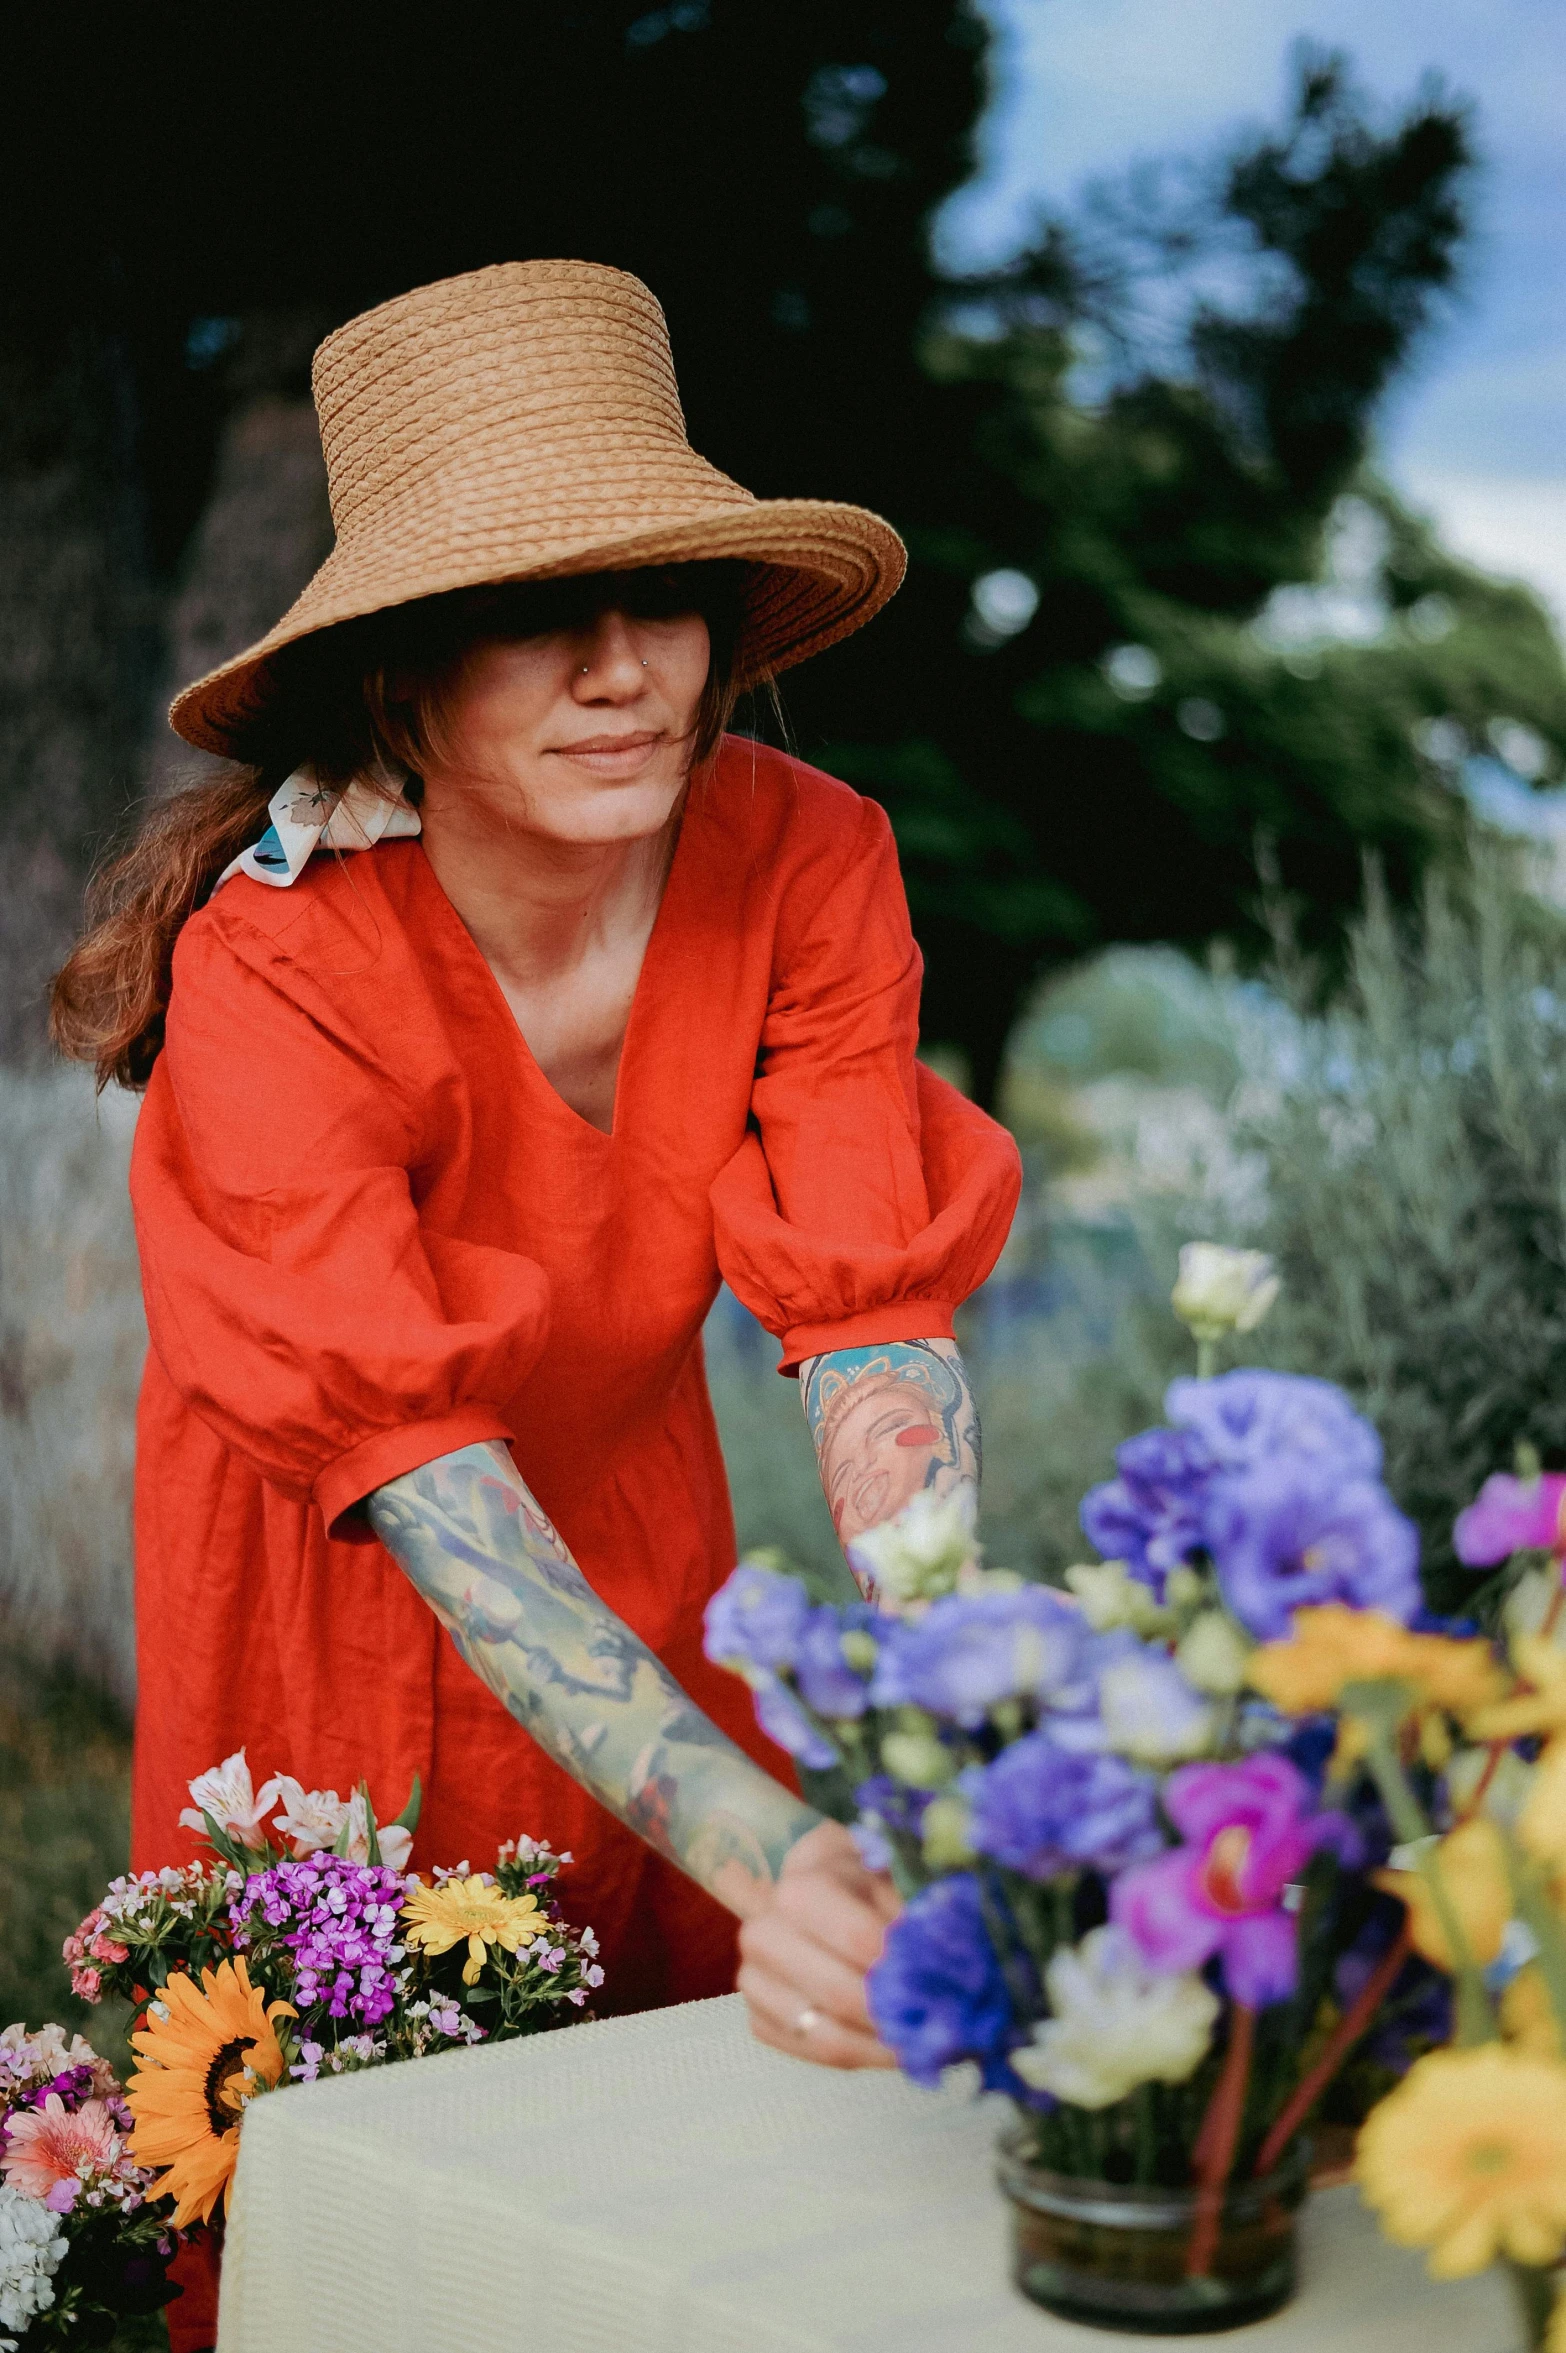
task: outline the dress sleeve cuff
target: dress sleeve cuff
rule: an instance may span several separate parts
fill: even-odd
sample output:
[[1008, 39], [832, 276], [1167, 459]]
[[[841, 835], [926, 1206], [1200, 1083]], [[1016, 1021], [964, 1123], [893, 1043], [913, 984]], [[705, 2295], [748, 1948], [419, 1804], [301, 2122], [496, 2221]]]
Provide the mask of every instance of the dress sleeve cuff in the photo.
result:
[[440, 1416], [378, 1432], [326, 1466], [314, 1481], [313, 1499], [325, 1518], [328, 1537], [337, 1541], [368, 1542], [376, 1541], [358, 1507], [374, 1489], [449, 1452], [495, 1439], [509, 1444], [515, 1435], [494, 1409], [474, 1404]]
[[784, 1377], [794, 1377], [802, 1361], [834, 1350], [937, 1338], [954, 1339], [954, 1304], [920, 1299], [902, 1301], [831, 1322], [795, 1325], [782, 1335], [783, 1356], [778, 1369]]

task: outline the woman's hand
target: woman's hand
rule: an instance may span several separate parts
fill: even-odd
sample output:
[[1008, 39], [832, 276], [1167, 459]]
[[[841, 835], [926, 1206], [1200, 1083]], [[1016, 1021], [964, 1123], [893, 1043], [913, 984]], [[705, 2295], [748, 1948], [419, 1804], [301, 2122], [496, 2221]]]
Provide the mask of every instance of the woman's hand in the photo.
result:
[[745, 1919], [740, 1931], [741, 1965], [736, 1985], [748, 2004], [753, 2034], [761, 2041], [797, 2057], [842, 2069], [895, 2066], [893, 2055], [877, 2040], [865, 2005], [864, 1974], [880, 1956], [886, 1929], [902, 1907], [890, 1879], [866, 1869], [848, 1831], [838, 1823], [824, 1821], [791, 1846], [774, 1886]]

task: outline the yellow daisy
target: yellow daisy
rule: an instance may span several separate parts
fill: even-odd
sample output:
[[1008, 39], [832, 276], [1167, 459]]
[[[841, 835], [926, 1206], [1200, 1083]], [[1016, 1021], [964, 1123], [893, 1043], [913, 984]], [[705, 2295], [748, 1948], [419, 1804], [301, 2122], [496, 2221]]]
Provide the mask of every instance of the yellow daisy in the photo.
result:
[[1473, 1737], [1483, 1741], [1511, 1740], [1530, 1735], [1566, 1731], [1566, 1653], [1553, 1642], [1535, 1635], [1520, 1635], [1511, 1645], [1512, 1656], [1528, 1687], [1519, 1688], [1511, 1697], [1483, 1707], [1471, 1717], [1468, 1729]]
[[[1458, 1826], [1441, 1838], [1434, 1852], [1442, 1887], [1463, 1931], [1471, 1959], [1483, 1968], [1497, 1957], [1512, 1910], [1512, 1897], [1502, 1833], [1487, 1818], [1479, 1817]], [[1420, 1871], [1386, 1869], [1373, 1872], [1375, 1884], [1402, 1899], [1408, 1910], [1410, 1934], [1419, 1954], [1448, 1973], [1456, 1966], [1429, 1885]]]
[[1531, 1962], [1510, 1979], [1501, 1997], [1500, 2013], [1502, 2029], [1509, 2043], [1533, 2055], [1553, 2059], [1563, 2057], [1560, 2029], [1544, 1978], [1537, 1964]]
[[130, 2038], [139, 2059], [125, 2092], [135, 2120], [129, 2149], [137, 2163], [166, 2170], [155, 2194], [177, 2199], [172, 2221], [175, 2229], [208, 2219], [221, 2194], [225, 2205], [237, 2157], [240, 2118], [251, 2096], [279, 2081], [285, 2063], [273, 2022], [296, 2012], [286, 2003], [266, 2004], [263, 1991], [251, 1985], [243, 1957], [202, 1973], [200, 1986], [186, 1973], [171, 1977], [158, 1996], [166, 2015], [149, 2012], [143, 2029]]
[[1558, 1734], [1548, 1742], [1531, 1773], [1526, 1799], [1518, 1816], [1516, 1827], [1518, 1840], [1529, 1853], [1556, 1873], [1566, 1869], [1566, 1736]]
[[1506, 1685], [1484, 1640], [1414, 1634], [1384, 1613], [1335, 1603], [1295, 1611], [1289, 1640], [1266, 1644], [1250, 1656], [1248, 1672], [1252, 1685], [1288, 1713], [1303, 1714], [1333, 1706], [1347, 1683], [1395, 1680], [1415, 1685], [1419, 1700], [1461, 1713], [1496, 1698]]
[[435, 1956], [449, 1951], [466, 1939], [469, 1956], [461, 1971], [464, 1984], [476, 1982], [492, 1945], [513, 1953], [548, 1935], [551, 1925], [533, 1894], [509, 1898], [478, 1874], [464, 1879], [450, 1879], [432, 1888], [416, 1882], [403, 1909], [406, 1943]]
[[1490, 2045], [1436, 2052], [1419, 2060], [1398, 2088], [1375, 2109], [1359, 2135], [1354, 2173], [1388, 2236], [1401, 2245], [1429, 2247], [1430, 2274], [1446, 2279], [1478, 2272], [1502, 2255], [1534, 2267], [1556, 2263], [1566, 2236], [1566, 2066], [1516, 2048]]

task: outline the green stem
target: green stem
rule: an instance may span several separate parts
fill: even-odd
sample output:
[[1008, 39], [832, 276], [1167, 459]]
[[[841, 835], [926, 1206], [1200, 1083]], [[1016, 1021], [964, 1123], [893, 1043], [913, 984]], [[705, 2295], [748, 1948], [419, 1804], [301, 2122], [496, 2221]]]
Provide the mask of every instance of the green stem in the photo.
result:
[[1218, 1344], [1214, 1339], [1197, 1337], [1197, 1378], [1208, 1379], [1215, 1377], [1218, 1363]]
[[1516, 1915], [1533, 1936], [1537, 1949], [1537, 1961], [1551, 2004], [1562, 2049], [1566, 2051], [1566, 1935], [1559, 1916], [1539, 1882], [1539, 1875], [1525, 1863], [1508, 1839], [1507, 1846], [1508, 1867]]
[[1416, 1867], [1425, 1881], [1452, 1960], [1457, 1996], [1457, 2042], [1465, 2047], [1495, 2039], [1496, 2027], [1481, 1973], [1470, 1949], [1460, 1916], [1451, 1900], [1431, 1840], [1433, 1834], [1390, 1738], [1380, 1728], [1373, 1730], [1367, 1760], [1398, 1838], [1413, 1848]]
[[1543, 2348], [1554, 2302], [1554, 2279], [1552, 2269], [1524, 2265], [1508, 2259], [1506, 2266], [1524, 2324], [1526, 2346], [1531, 2349]]
[[1136, 2181], [1142, 2187], [1156, 2182], [1158, 2170], [1158, 2132], [1155, 2105], [1156, 2093], [1152, 2083], [1145, 2082], [1138, 2087], [1135, 2095]]

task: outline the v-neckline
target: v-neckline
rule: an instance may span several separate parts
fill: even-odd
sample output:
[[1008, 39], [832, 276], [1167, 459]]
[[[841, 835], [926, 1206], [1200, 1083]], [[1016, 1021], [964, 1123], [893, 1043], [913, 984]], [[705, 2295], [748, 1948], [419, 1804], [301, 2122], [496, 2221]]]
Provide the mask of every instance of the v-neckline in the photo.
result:
[[622, 1038], [616, 1073], [610, 1125], [604, 1129], [582, 1115], [565, 1099], [538, 1061], [496, 975], [440, 881], [421, 838], [415, 846], [433, 890], [465, 952], [477, 968], [497, 1014], [513, 1037], [524, 1072], [530, 1074], [564, 1119], [600, 1146], [609, 1147], [620, 1139], [626, 1096], [627, 1073], [633, 1042], [639, 1027], [648, 974], [668, 926], [669, 905], [687, 857], [687, 845], [695, 817], [694, 796], [688, 792], [659, 902], [643, 951]]

